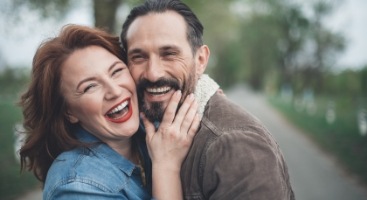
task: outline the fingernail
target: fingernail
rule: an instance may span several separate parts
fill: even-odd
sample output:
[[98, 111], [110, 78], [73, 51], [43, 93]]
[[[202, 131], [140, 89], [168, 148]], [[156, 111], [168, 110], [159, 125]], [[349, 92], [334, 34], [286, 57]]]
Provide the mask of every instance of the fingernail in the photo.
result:
[[195, 98], [193, 93], [191, 93], [189, 98], [192, 99], [194, 99]]
[[181, 90], [177, 90], [176, 93], [177, 96], [180, 96], [181, 94]]
[[145, 116], [143, 112], [140, 112], [139, 114], [141, 119], [144, 119], [144, 115]]

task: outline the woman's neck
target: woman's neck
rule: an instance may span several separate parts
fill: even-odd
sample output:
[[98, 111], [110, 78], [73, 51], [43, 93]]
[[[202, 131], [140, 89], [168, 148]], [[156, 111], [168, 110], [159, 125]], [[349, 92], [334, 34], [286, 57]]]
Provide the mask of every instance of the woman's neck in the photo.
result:
[[109, 146], [119, 154], [129, 160], [134, 163], [135, 159], [134, 160], [134, 155], [132, 147], [132, 139], [130, 138], [126, 140], [123, 140], [117, 143], [115, 142], [112, 144], [108, 144]]

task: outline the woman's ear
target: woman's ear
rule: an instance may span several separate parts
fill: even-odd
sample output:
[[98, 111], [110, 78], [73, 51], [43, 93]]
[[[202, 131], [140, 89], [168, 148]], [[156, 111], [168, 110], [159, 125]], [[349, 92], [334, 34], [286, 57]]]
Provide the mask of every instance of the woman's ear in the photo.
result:
[[66, 115], [66, 117], [70, 123], [74, 124], [79, 122], [79, 119], [70, 112], [68, 110], [65, 115]]
[[203, 74], [207, 66], [210, 55], [210, 51], [208, 46], [207, 45], [203, 45], [197, 50], [196, 57], [197, 64], [196, 67], [196, 74], [199, 76]]

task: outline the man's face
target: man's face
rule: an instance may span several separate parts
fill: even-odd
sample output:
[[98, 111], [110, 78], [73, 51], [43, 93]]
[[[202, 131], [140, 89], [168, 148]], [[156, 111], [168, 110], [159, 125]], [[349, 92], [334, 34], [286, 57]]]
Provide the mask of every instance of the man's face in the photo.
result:
[[187, 29], [186, 24], [182, 16], [172, 11], [167, 11], [162, 13], [151, 13], [147, 15], [139, 17], [132, 22], [127, 32], [126, 38], [127, 42], [128, 64], [131, 74], [137, 85], [140, 108], [151, 121], [161, 121], [165, 109], [173, 93], [177, 90], [181, 90], [185, 98], [189, 93], [193, 93], [198, 76], [202, 73], [202, 67], [199, 56], [193, 54], [187, 38]]

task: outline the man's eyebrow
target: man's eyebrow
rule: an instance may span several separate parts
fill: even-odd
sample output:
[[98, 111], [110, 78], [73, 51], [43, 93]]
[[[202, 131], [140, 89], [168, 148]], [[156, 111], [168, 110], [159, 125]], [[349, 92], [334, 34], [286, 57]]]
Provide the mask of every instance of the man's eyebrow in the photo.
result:
[[179, 51], [182, 49], [178, 46], [174, 45], [167, 45], [159, 48], [160, 51], [164, 51], [171, 50]]
[[[179, 46], [175, 45], [167, 45], [160, 47], [159, 50], [160, 51], [174, 50], [175, 51], [181, 51], [181, 48]], [[133, 48], [135, 49], [132, 49], [128, 51], [128, 55], [139, 54], [143, 54], [145, 53], [142, 49], [138, 48]]]
[[138, 48], [136, 48], [128, 51], [128, 55], [140, 53], [143, 53], [143, 50]]

